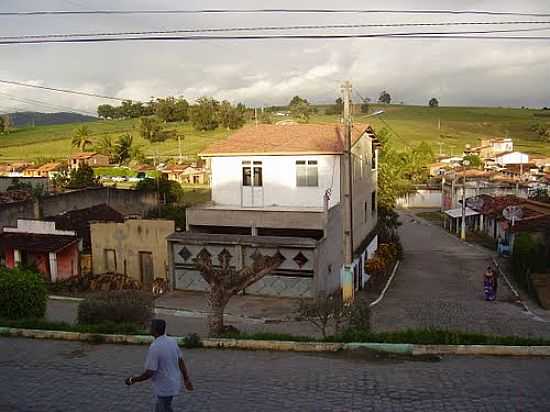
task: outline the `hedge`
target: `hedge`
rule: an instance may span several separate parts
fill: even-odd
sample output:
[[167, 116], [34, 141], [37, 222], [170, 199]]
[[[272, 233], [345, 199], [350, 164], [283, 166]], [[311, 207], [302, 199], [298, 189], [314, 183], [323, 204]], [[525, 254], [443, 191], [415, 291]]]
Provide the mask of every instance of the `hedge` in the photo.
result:
[[79, 304], [78, 311], [78, 324], [97, 324], [106, 322], [123, 323], [131, 323], [139, 325], [145, 325], [152, 317], [153, 303], [153, 299], [152, 295], [141, 291], [133, 290], [122, 290], [118, 291], [105, 292], [87, 298]]
[[30, 270], [17, 267], [13, 269], [0, 268], [0, 317], [8, 319], [37, 318], [41, 318], [45, 316], [47, 301], [47, 289], [46, 284], [40, 274]]

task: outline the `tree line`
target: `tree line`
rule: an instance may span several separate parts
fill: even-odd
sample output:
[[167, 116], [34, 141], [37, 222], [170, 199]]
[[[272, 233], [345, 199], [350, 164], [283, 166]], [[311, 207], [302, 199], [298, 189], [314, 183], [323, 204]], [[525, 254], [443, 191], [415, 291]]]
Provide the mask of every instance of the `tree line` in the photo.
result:
[[210, 97], [200, 97], [195, 104], [191, 104], [185, 99], [171, 96], [145, 102], [124, 101], [118, 106], [113, 106], [109, 104], [102, 104], [97, 107], [98, 116], [102, 119], [129, 119], [142, 118], [142, 123], [139, 129], [143, 131], [143, 137], [151, 141], [159, 141], [163, 139], [160, 123], [181, 122], [190, 121], [194, 128], [200, 131], [214, 130], [220, 126], [229, 129], [237, 129], [243, 126], [250, 111], [241, 103], [234, 105], [225, 100], [221, 102]]

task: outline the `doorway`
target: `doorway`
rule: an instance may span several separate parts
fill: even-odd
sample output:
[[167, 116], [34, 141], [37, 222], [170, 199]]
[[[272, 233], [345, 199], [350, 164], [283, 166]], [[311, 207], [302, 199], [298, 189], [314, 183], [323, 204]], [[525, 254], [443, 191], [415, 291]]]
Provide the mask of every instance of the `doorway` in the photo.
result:
[[140, 279], [143, 286], [144, 290], [152, 290], [153, 281], [154, 279], [153, 261], [152, 252], [139, 252], [140, 266]]
[[242, 161], [242, 186], [241, 201], [242, 207], [263, 207], [264, 202], [263, 189], [263, 168], [262, 161], [251, 161]]

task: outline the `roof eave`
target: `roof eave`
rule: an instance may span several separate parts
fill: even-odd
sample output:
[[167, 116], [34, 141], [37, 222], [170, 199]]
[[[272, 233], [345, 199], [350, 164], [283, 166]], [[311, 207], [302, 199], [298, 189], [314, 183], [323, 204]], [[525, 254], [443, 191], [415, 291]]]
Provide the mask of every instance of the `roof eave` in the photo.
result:
[[287, 156], [322, 155], [342, 155], [344, 151], [309, 151], [303, 152], [247, 152], [225, 153], [199, 153], [198, 157], [229, 157], [252, 156]]

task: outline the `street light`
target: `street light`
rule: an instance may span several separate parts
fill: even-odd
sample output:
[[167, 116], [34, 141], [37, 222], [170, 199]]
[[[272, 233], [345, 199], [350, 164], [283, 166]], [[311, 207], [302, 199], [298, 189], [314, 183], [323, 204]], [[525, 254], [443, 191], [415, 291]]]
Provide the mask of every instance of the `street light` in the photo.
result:
[[461, 238], [462, 240], [466, 240], [466, 224], [465, 220], [466, 214], [466, 198], [465, 194], [466, 190], [466, 177], [465, 170], [466, 172], [466, 167], [469, 166], [470, 162], [469, 160], [463, 160], [463, 177], [462, 200], [462, 211], [461, 234]]

